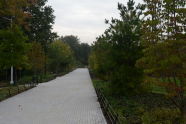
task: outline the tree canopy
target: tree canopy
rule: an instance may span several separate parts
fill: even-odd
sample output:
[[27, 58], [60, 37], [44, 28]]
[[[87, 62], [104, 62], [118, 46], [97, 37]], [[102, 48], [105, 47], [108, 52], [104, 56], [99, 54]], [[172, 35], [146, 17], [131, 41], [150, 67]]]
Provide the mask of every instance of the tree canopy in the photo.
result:
[[144, 56], [137, 61], [137, 66], [143, 68], [145, 73], [150, 77], [156, 77], [157, 82], [159, 82], [159, 85], [165, 88], [167, 92], [167, 94], [173, 102], [179, 109], [181, 113], [182, 117], [182, 122], [183, 120], [186, 122], [185, 102], [184, 98], [184, 94], [186, 85], [185, 76], [186, 75], [185, 68], [186, 58], [185, 54], [186, 50], [186, 22], [185, 24], [186, 16], [186, 2], [182, 0], [159, 0], [155, 1], [145, 0], [146, 6], [147, 4], [147, 9], [145, 13], [147, 19], [143, 23], [143, 28], [142, 32], [144, 33], [142, 37], [142, 44], [144, 47], [144, 51], [143, 49]]
[[46, 53], [46, 51], [47, 47], [49, 43], [51, 43], [56, 37], [57, 39], [57, 34], [53, 32], [52, 31], [52, 26], [54, 23], [55, 16], [53, 15], [54, 11], [51, 6], [46, 5], [47, 0], [37, 0], [35, 3], [30, 6], [29, 5], [28, 12], [30, 13], [31, 17], [32, 18], [28, 19], [29, 26], [29, 30], [27, 32], [30, 42], [31, 41], [39, 42], [43, 47]]
[[63, 72], [61, 71], [64, 71], [66, 69], [70, 68], [72, 66], [73, 62], [73, 56], [71, 48], [65, 43], [62, 42], [58, 40], [59, 41], [52, 42], [49, 47], [48, 52], [48, 56], [49, 62], [48, 60], [49, 68], [53, 73]]
[[95, 71], [99, 76], [104, 77], [103, 75], [107, 75], [106, 78], [111, 81], [113, 93], [120, 94], [131, 94], [138, 93], [140, 89], [143, 75], [142, 70], [136, 67], [135, 66], [136, 61], [142, 56], [142, 47], [139, 45], [141, 33], [140, 28], [141, 30], [141, 25], [142, 21], [140, 19], [142, 14], [142, 10], [144, 10], [144, 6], [143, 5], [139, 5], [135, 7], [135, 4], [133, 0], [129, 0], [128, 4], [127, 5], [129, 6], [125, 6], [122, 4], [118, 4], [118, 9], [120, 12], [121, 19], [112, 19], [109, 24], [108, 20], [105, 21], [110, 25], [109, 27], [102, 36], [100, 36], [94, 44], [92, 53], [90, 59], [91, 66], [94, 72]]
[[0, 67], [4, 69], [6, 68], [10, 68], [10, 66], [21, 67], [26, 66], [28, 63], [28, 59], [26, 55], [27, 52], [30, 45], [27, 43], [25, 42], [28, 40], [27, 37], [26, 37], [18, 26], [14, 25], [10, 30], [10, 28], [8, 29], [0, 30], [0, 57]]
[[63, 36], [59, 39], [63, 42], [64, 42], [70, 46], [72, 50], [75, 57], [75, 59], [78, 65], [88, 65], [88, 57], [90, 53], [90, 46], [86, 43], [81, 43], [78, 37], [73, 35], [67, 35], [69, 36], [64, 36], [63, 38]]

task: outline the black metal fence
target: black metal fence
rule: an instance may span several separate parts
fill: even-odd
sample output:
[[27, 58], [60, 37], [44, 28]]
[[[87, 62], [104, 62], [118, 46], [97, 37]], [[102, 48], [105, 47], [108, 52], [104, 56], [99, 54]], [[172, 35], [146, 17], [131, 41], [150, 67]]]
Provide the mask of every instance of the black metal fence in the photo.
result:
[[119, 117], [119, 116], [114, 110], [104, 95], [101, 91], [100, 89], [95, 89], [98, 97], [98, 102], [99, 100], [102, 109], [108, 122], [108, 124], [125, 124], [124, 122], [124, 118]]

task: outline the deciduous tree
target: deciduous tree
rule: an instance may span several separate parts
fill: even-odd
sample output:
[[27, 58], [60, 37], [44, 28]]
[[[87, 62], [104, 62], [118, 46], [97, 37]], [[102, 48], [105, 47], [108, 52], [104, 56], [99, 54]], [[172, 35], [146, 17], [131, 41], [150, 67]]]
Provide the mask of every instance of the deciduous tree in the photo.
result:
[[31, 67], [32, 72], [33, 71], [35, 75], [39, 73], [39, 72], [41, 73], [44, 69], [45, 59], [46, 61], [44, 51], [40, 43], [36, 42], [32, 42], [31, 44], [31, 48], [29, 52], [28, 51], [29, 63]]
[[58, 73], [66, 70], [67, 69], [71, 68], [73, 63], [73, 56], [72, 51], [69, 46], [65, 43], [60, 41], [56, 41], [52, 43], [51, 43], [48, 50], [48, 62], [49, 70], [55, 73]]
[[[180, 0], [161, 0], [153, 1], [145, 0], [147, 6], [146, 16], [147, 14], [147, 20], [145, 21], [143, 26], [145, 31], [142, 38], [144, 47], [145, 47], [144, 51], [144, 55], [137, 63], [138, 67], [144, 68], [147, 75], [151, 77], [156, 77], [157, 81], [162, 86], [167, 90], [167, 96], [172, 99], [173, 103], [179, 108], [182, 116], [182, 122], [184, 119], [186, 123], [186, 118], [185, 105], [186, 105], [184, 95], [184, 90], [186, 85], [185, 78], [186, 73], [185, 71], [186, 55], [185, 57], [186, 47], [186, 36], [185, 32], [186, 22], [185, 24], [186, 16], [186, 5], [186, 1]], [[159, 11], [156, 13], [156, 17], [161, 17], [154, 19], [152, 8]], [[157, 1], [159, 6], [151, 6], [156, 5]], [[150, 37], [152, 33], [153, 37]]]
[[25, 42], [28, 40], [27, 37], [26, 37], [18, 26], [14, 25], [10, 30], [10, 28], [8, 29], [0, 30], [0, 63], [0, 67], [4, 69], [10, 68], [10, 66], [15, 66], [13, 67], [21, 68], [27, 66], [28, 62], [28, 58], [27, 58], [26, 54], [30, 45], [27, 43]]

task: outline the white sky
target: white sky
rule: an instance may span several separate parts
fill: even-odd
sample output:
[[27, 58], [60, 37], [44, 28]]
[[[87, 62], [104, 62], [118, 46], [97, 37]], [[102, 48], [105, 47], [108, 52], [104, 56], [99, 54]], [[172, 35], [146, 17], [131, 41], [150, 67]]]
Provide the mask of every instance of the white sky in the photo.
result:
[[[91, 44], [96, 38], [97, 37], [102, 34], [107, 27], [108, 26], [104, 23], [106, 18], [107, 19], [111, 19], [111, 17], [118, 18], [119, 18], [119, 12], [117, 9], [117, 3], [119, 2], [125, 4], [126, 4], [128, 0], [48, 0], [48, 5], [51, 5], [55, 12], [53, 13], [56, 17], [54, 27], [54, 31], [58, 33], [58, 35], [75, 35], [79, 37], [81, 42], [85, 42]], [[144, 0], [135, 0], [136, 3], [142, 2]]]

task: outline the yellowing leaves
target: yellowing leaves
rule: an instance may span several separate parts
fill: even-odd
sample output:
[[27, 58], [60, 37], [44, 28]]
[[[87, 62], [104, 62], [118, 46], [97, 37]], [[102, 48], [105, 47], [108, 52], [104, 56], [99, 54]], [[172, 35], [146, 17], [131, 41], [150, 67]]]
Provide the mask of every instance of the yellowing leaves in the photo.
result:
[[31, 66], [32, 70], [35, 71], [42, 71], [44, 67], [45, 60], [45, 56], [44, 52], [40, 43], [34, 42], [32, 43], [32, 47], [28, 54], [29, 59]]
[[65, 69], [70, 67], [73, 61], [73, 54], [69, 46], [65, 43], [59, 40], [57, 41], [55, 41], [50, 44], [48, 51], [48, 59], [49, 59], [48, 61], [49, 67], [53, 72], [58, 73], [60, 71], [66, 70]]

